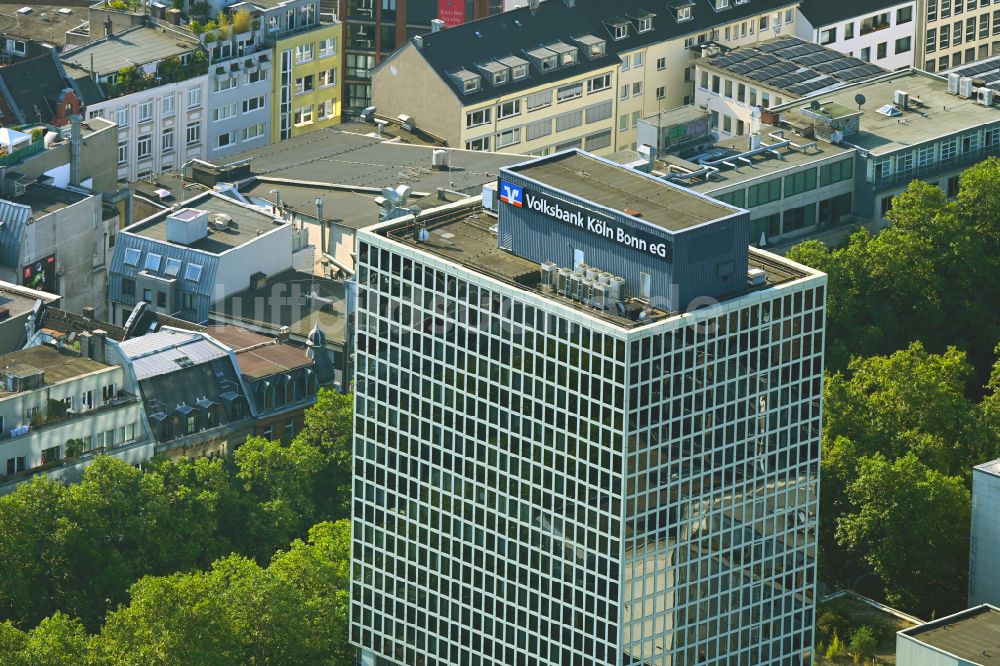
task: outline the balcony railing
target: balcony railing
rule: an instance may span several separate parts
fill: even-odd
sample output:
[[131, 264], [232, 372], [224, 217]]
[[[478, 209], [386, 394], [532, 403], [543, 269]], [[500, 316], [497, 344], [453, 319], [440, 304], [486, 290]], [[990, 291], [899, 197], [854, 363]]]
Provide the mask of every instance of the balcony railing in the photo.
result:
[[860, 30], [860, 35], [866, 35], [878, 31], [886, 29], [890, 27], [890, 23], [886, 21], [884, 22], [862, 23]]
[[78, 412], [70, 411], [63, 415], [55, 417], [46, 417], [44, 421], [35, 425], [29, 425], [27, 430], [16, 435], [11, 434], [11, 429], [0, 432], [0, 442], [12, 439], [28, 436], [41, 431], [59, 427], [72, 420], [76, 420], [105, 412], [130, 404], [137, 402], [137, 397], [123, 391], [114, 398], [97, 407]]
[[899, 171], [886, 175], [876, 174], [874, 184], [876, 190], [887, 189], [907, 184], [913, 180], [927, 180], [955, 170], [973, 165], [991, 156], [1000, 155], [1000, 145], [988, 146], [950, 158], [907, 170]]

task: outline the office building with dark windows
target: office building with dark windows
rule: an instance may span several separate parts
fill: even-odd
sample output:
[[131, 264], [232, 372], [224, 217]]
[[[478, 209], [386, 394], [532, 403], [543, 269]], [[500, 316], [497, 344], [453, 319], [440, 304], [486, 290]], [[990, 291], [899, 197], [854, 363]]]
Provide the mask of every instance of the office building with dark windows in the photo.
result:
[[482, 200], [465, 201], [359, 230], [351, 635], [365, 666], [545, 664], [573, 665], [806, 664], [812, 652], [825, 292], [826, 276], [750, 245], [747, 211], [576, 150], [501, 168], [496, 188], [487, 186]]

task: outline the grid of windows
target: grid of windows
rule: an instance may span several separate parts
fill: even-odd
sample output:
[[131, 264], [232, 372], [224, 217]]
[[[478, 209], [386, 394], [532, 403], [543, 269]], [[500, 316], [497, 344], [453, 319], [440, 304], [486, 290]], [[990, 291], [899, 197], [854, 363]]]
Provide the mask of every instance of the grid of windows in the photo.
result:
[[654, 666], [673, 664], [782, 664], [811, 647], [824, 304], [822, 277], [715, 306], [693, 326], [680, 317], [626, 332], [588, 316], [565, 316], [549, 301], [473, 272], [445, 265], [420, 250], [371, 236], [359, 242], [351, 642], [400, 664], [542, 664], [583, 666], [635, 661]]

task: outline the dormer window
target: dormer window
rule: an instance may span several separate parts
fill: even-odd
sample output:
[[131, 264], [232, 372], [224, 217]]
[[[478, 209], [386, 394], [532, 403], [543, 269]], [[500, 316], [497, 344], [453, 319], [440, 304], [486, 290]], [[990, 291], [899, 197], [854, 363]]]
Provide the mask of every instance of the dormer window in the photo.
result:
[[577, 52], [577, 48], [561, 42], [556, 42], [545, 47], [558, 55], [558, 62], [560, 67], [572, 65], [576, 63], [578, 59]]
[[630, 21], [626, 18], [620, 17], [614, 17], [606, 20], [605, 24], [612, 36], [613, 40], [618, 41], [628, 38]]
[[509, 68], [506, 66], [496, 61], [491, 61], [478, 65], [478, 69], [481, 70], [488, 79], [494, 86], [498, 86], [507, 83], [509, 79]]
[[639, 19], [638, 24], [638, 33], [644, 33], [652, 30], [652, 17], [648, 16]]
[[719, 11], [727, 9], [730, 7], [730, 0], [714, 0], [715, 7], [716, 11]]
[[602, 57], [606, 54], [606, 45], [604, 40], [592, 35], [585, 35], [573, 39], [582, 49], [587, 58], [591, 60]]
[[479, 90], [481, 85], [481, 79], [480, 75], [462, 68], [452, 75], [460, 82], [464, 94], [467, 94], [475, 92]]
[[677, 10], [677, 21], [683, 21], [690, 20], [692, 17], [691, 9], [688, 5], [684, 7], [679, 7]]
[[515, 81], [519, 81], [528, 77], [528, 62], [521, 58], [514, 56], [509, 56], [502, 58], [498, 58], [496, 62], [510, 70], [510, 80]]
[[548, 48], [540, 47], [526, 52], [526, 54], [535, 64], [539, 71], [546, 72], [555, 69], [558, 63], [558, 54]]

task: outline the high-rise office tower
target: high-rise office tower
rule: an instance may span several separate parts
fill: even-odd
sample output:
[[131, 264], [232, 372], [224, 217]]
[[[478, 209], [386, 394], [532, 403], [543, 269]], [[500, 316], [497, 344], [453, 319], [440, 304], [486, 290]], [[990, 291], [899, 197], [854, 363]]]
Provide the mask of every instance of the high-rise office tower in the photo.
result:
[[419, 217], [393, 221], [359, 232], [353, 562], [351, 635], [366, 664], [444, 665], [545, 664], [574, 665], [795, 664], [812, 649], [825, 276], [766, 252], [748, 249], [748, 212], [575, 150], [501, 169], [497, 191], [487, 191], [482, 208], [460, 203]]

